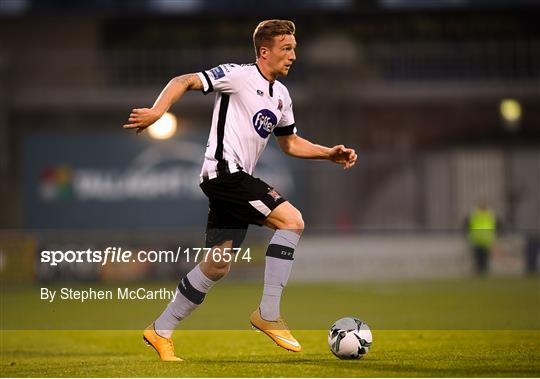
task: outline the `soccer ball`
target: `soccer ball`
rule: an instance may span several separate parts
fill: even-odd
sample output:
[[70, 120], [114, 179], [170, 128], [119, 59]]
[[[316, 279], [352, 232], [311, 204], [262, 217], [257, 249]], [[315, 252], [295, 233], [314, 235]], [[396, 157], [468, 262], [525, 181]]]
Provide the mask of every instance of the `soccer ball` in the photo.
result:
[[372, 344], [372, 334], [368, 325], [358, 318], [346, 317], [336, 321], [329, 330], [328, 339], [328, 343], [333, 354], [341, 359], [360, 359], [367, 354]]

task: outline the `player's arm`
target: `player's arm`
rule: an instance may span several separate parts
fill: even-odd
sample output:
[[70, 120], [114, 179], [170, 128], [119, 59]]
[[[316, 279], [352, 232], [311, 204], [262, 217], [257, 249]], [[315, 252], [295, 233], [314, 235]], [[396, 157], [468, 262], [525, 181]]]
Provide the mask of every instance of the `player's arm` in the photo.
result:
[[176, 101], [188, 90], [199, 90], [203, 89], [203, 84], [197, 74], [186, 74], [174, 78], [167, 84], [158, 97], [151, 108], [137, 108], [132, 110], [127, 124], [123, 125], [123, 129], [137, 129], [137, 134], [140, 133], [159, 119], [170, 107]]
[[293, 133], [289, 135], [276, 137], [282, 151], [291, 156], [307, 159], [325, 159], [343, 165], [344, 169], [349, 169], [356, 163], [357, 155], [354, 149], [347, 148], [343, 145], [337, 145], [333, 147], [327, 147], [316, 144], [304, 139]]

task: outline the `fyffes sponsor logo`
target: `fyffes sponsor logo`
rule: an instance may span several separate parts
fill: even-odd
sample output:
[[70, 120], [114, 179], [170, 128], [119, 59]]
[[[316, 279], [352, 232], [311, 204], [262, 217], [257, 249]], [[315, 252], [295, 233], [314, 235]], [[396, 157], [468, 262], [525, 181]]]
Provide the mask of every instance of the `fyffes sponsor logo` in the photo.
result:
[[257, 133], [263, 138], [267, 138], [271, 134], [277, 123], [277, 117], [274, 113], [267, 109], [262, 109], [255, 114], [253, 118], [253, 125]]

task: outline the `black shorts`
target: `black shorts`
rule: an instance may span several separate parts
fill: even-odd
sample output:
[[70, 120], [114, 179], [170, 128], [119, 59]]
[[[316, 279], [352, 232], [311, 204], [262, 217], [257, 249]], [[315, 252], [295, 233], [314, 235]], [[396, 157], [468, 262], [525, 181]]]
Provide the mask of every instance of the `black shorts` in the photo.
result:
[[209, 200], [209, 210], [206, 234], [206, 247], [211, 247], [228, 240], [233, 240], [233, 247], [239, 247], [245, 237], [249, 224], [262, 225], [269, 213], [279, 205], [287, 200], [280, 195], [277, 191], [265, 182], [242, 171], [229, 174], [222, 174], [213, 179], [206, 179], [199, 185]]

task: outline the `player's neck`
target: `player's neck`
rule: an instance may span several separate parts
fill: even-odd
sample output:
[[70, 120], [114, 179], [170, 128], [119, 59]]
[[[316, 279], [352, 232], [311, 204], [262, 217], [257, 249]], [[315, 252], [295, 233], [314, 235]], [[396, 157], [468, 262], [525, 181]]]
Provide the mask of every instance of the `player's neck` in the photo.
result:
[[256, 65], [260, 73], [265, 79], [271, 83], [272, 83], [277, 79], [277, 75], [273, 74], [272, 72], [261, 60], [257, 59], [256, 61]]

